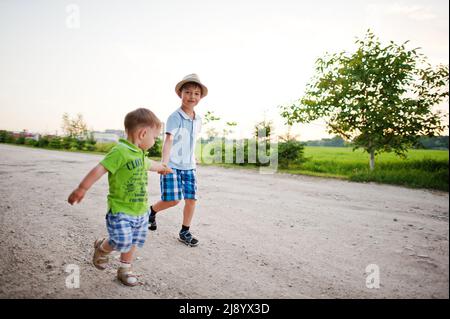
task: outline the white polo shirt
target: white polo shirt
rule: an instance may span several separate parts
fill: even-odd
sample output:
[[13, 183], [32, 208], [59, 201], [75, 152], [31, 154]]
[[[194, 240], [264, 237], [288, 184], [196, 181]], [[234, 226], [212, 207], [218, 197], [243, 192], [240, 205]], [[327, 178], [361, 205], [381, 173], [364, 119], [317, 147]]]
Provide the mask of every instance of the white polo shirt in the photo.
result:
[[180, 107], [168, 117], [166, 125], [166, 133], [173, 135], [173, 143], [170, 154], [169, 163], [168, 162], [169, 167], [182, 170], [190, 170], [196, 168], [195, 151], [196, 140], [201, 130], [201, 117], [195, 113], [194, 119], [191, 119]]

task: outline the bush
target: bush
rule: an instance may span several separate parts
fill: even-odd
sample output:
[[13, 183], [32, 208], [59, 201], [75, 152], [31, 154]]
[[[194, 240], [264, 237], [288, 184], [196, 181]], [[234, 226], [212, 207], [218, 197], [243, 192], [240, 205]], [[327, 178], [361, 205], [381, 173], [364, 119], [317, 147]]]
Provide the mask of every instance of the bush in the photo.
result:
[[24, 136], [20, 136], [15, 140], [15, 144], [22, 145], [26, 144], [25, 143], [25, 138]]
[[50, 140], [48, 136], [42, 136], [38, 141], [37, 146], [40, 147], [47, 147], [49, 144]]
[[25, 138], [25, 145], [33, 146], [37, 146], [38, 142], [38, 141], [32, 138]]
[[162, 155], [162, 142], [161, 138], [157, 138], [155, 141], [155, 142], [154, 146], [149, 149], [148, 154], [149, 157], [161, 157]]
[[75, 147], [78, 150], [84, 150], [86, 145], [86, 141], [84, 140], [76, 140]]
[[72, 147], [72, 143], [74, 143], [76, 142], [74, 138], [69, 136], [65, 136], [67, 137], [63, 137], [61, 142], [61, 146], [63, 149], [67, 149], [67, 150], [71, 148]]
[[0, 130], [0, 143], [14, 143], [14, 138], [12, 133], [5, 130]]
[[109, 142], [111, 143], [98, 143], [93, 147], [95, 147], [95, 151], [100, 152], [107, 153], [118, 143], [113, 142]]
[[304, 154], [304, 144], [300, 142], [294, 140], [291, 140], [278, 144], [278, 162], [281, 168], [288, 168], [290, 164], [300, 164], [305, 161]]
[[55, 138], [50, 139], [48, 146], [51, 148], [56, 149], [61, 149], [62, 147], [61, 139], [58, 137], [53, 137]]

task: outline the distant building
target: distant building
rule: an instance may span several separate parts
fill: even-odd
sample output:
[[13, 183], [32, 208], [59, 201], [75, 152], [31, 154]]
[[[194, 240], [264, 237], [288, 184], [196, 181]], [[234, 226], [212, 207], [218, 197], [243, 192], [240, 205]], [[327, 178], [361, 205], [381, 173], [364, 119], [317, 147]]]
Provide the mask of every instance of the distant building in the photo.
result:
[[118, 136], [120, 138], [125, 138], [125, 132], [122, 130], [121, 130], [108, 129], [103, 132], [106, 134], [114, 134]]
[[40, 136], [40, 134], [35, 133], [31, 133], [25, 130], [24, 131], [18, 132], [12, 132], [12, 136], [16, 139], [20, 137], [28, 138], [36, 140], [39, 140]]
[[108, 129], [103, 132], [96, 131], [92, 132], [94, 140], [99, 143], [103, 143], [118, 142], [119, 138], [124, 138], [125, 136], [125, 132], [121, 130], [118, 130]]

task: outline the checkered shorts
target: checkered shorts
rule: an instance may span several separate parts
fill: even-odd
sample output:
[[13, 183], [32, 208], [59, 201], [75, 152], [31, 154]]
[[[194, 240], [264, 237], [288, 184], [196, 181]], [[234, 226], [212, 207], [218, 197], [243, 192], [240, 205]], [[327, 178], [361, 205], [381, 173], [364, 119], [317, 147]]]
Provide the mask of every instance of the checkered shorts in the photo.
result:
[[127, 252], [131, 249], [133, 245], [137, 245], [141, 249], [145, 242], [148, 230], [148, 222], [149, 212], [143, 215], [138, 217], [131, 216], [123, 213], [112, 214], [111, 212], [107, 212], [106, 219], [107, 228], [109, 235], [109, 243], [116, 251], [123, 252]]
[[174, 174], [160, 175], [161, 201], [169, 201], [187, 199], [197, 199], [197, 186], [196, 171], [195, 169], [189, 170], [181, 170], [173, 168]]

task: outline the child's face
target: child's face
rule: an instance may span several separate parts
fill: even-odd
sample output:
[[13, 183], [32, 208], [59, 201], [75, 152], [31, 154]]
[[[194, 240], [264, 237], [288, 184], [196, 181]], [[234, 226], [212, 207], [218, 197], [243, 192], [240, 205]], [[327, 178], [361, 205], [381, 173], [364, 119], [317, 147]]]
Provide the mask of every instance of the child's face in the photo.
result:
[[154, 127], [145, 127], [144, 129], [143, 127], [141, 142], [139, 146], [139, 147], [145, 151], [151, 148], [155, 143], [155, 141], [158, 136], [160, 132], [160, 128]]
[[192, 85], [188, 85], [182, 89], [181, 94], [182, 105], [186, 107], [191, 108], [195, 107], [199, 102], [201, 98], [202, 93], [200, 88], [196, 86]]

